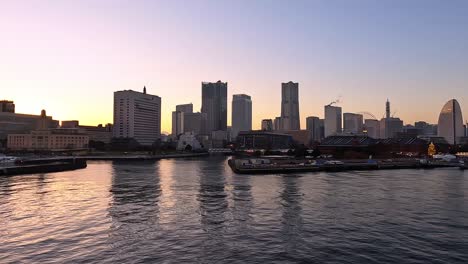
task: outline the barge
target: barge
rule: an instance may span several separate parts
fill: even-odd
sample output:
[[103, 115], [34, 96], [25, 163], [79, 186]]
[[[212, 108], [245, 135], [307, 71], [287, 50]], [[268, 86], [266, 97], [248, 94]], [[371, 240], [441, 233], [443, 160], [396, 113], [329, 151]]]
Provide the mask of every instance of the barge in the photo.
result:
[[378, 161], [374, 160], [363, 160], [343, 161], [331, 160], [319, 161], [304, 159], [290, 159], [284, 158], [280, 159], [258, 158], [244, 158], [238, 159], [234, 158], [227, 161], [230, 167], [236, 174], [266, 174], [289, 173], [314, 172], [326, 171], [333, 172], [357, 170], [378, 170], [401, 169], [425, 169], [447, 167], [457, 167], [462, 168], [459, 163], [447, 162], [434, 162], [430, 161], [413, 159], [409, 160], [382, 160]]
[[23, 163], [18, 163], [12, 166], [0, 167], [0, 176], [8, 176], [24, 174], [47, 173], [73, 170], [87, 168], [87, 163], [85, 159], [65, 159], [61, 161], [45, 162], [36, 162], [38, 163], [28, 161]]

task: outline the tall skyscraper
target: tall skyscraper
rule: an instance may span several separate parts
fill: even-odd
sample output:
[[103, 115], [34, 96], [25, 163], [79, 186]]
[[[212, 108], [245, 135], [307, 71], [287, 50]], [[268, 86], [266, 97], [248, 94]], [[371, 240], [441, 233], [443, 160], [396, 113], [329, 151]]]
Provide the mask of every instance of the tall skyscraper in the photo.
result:
[[176, 111], [182, 112], [185, 113], [193, 113], [193, 105], [191, 102], [190, 104], [186, 104], [176, 105]]
[[161, 132], [161, 97], [154, 95], [146, 94], [146, 86], [143, 93], [130, 90], [118, 91], [114, 92], [114, 123], [113, 136], [117, 138], [133, 138], [140, 144], [146, 146], [152, 145], [156, 140], [160, 138]]
[[337, 107], [330, 105], [326, 105], [324, 109], [325, 109], [325, 115], [324, 126], [325, 134], [324, 136], [326, 137], [337, 134], [342, 132], [342, 109], [341, 107]]
[[206, 130], [209, 135], [211, 135], [211, 132], [220, 130], [225, 131], [227, 130], [227, 82], [224, 83], [220, 81], [216, 82], [217, 83], [205, 82], [202, 83], [202, 105], [201, 112], [207, 114], [207, 119]]
[[345, 133], [351, 133], [355, 134], [362, 133], [363, 131], [363, 115], [359, 114], [351, 113], [344, 113], [343, 116], [344, 129], [343, 129]]
[[298, 89], [300, 84], [292, 82], [287, 83], [282, 83], [282, 94], [281, 113], [281, 117], [283, 121], [283, 126], [281, 130], [300, 130], [300, 125], [299, 102], [298, 98], [299, 94]]
[[311, 116], [306, 118], [306, 130], [308, 130], [312, 132], [312, 139], [315, 141], [319, 141], [322, 139], [321, 136], [321, 126], [319, 117]]
[[237, 95], [233, 95], [232, 108], [232, 131], [231, 136], [234, 140], [240, 131], [248, 131], [252, 130], [252, 104], [251, 97], [247, 95], [243, 94], [239, 94]]
[[273, 123], [272, 119], [263, 119], [261, 123], [261, 130], [268, 131], [272, 131], [273, 129]]

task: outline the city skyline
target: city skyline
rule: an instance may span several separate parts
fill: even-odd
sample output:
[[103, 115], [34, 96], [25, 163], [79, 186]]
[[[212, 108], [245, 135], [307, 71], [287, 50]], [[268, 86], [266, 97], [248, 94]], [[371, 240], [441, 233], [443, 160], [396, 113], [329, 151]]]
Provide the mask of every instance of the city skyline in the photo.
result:
[[[466, 31], [468, 3], [454, 0], [450, 5], [433, 1], [373, 3], [369, 1], [350, 3], [297, 1], [293, 3], [284, 3], [277, 1], [225, 1], [218, 3], [214, 1], [157, 3], [143, 1], [138, 3], [118, 2], [33, 2], [12, 1], [0, 4], [0, 24], [5, 40], [0, 45], [1, 99], [15, 101], [17, 113], [39, 113], [42, 108], [58, 120], [76, 120], [89, 125], [112, 123], [112, 92], [122, 90], [140, 91], [145, 85], [150, 93], [162, 97], [162, 131], [171, 132], [171, 114], [175, 105], [193, 101], [195, 113], [201, 110], [200, 82], [222, 80], [229, 83], [227, 98], [232, 98], [232, 94], [250, 94], [254, 103], [253, 128], [259, 130], [262, 119], [273, 119], [281, 113], [281, 83], [291, 81], [300, 83], [300, 128], [305, 129], [305, 116], [317, 116], [323, 118], [323, 106], [341, 96], [343, 111], [356, 113], [366, 111], [380, 118], [386, 113], [382, 106], [388, 97], [391, 101], [393, 111], [407, 124], [422, 120], [433, 124], [437, 123], [439, 111], [446, 101], [456, 97], [466, 117], [468, 110], [468, 97], [465, 92], [468, 76], [463, 72], [468, 66], [468, 55], [465, 51], [468, 41]], [[229, 102], [227, 116], [231, 116], [231, 106]], [[222, 22], [216, 24], [211, 22], [217, 19]], [[206, 12], [214, 15], [205, 17]]]

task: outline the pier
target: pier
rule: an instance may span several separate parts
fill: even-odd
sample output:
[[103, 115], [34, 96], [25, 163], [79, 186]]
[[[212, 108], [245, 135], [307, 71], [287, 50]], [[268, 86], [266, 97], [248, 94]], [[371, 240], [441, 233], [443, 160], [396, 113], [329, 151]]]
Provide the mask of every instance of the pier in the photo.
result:
[[318, 162], [314, 160], [284, 159], [270, 159], [255, 158], [251, 159], [231, 159], [227, 161], [234, 173], [243, 174], [267, 174], [288, 173], [311, 172], [329, 171], [332, 172], [362, 170], [385, 170], [408, 169], [422, 169], [445, 168], [450, 167], [464, 169], [464, 166], [457, 162], [442, 162], [438, 161], [422, 162], [416, 159], [402, 160], [359, 160], [337, 161], [322, 161]]

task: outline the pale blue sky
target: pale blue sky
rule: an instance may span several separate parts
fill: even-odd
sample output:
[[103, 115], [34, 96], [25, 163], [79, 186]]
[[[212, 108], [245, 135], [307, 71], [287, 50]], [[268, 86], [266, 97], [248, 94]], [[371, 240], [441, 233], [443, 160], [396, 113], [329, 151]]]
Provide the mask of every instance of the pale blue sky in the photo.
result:
[[419, 120], [435, 122], [444, 103], [451, 98], [458, 98], [464, 112], [468, 116], [468, 1], [201, 1], [4, 1], [0, 2], [0, 98], [15, 100], [19, 112], [38, 112], [43, 108], [59, 120], [78, 119], [87, 124], [112, 122], [112, 91], [127, 89], [139, 90], [146, 84], [150, 92], [163, 98], [163, 130], [170, 131], [170, 113], [177, 104], [193, 102], [196, 109], [200, 109], [201, 81], [228, 81], [230, 102], [234, 93], [245, 93], [252, 96], [254, 112], [254, 127], [259, 127], [261, 119], [280, 115], [280, 83], [292, 80], [300, 83], [301, 124], [305, 126], [305, 117], [310, 115], [323, 116], [323, 106], [341, 95], [343, 112], [370, 111], [380, 118], [383, 114], [385, 99], [390, 98], [395, 113], [409, 123]]

